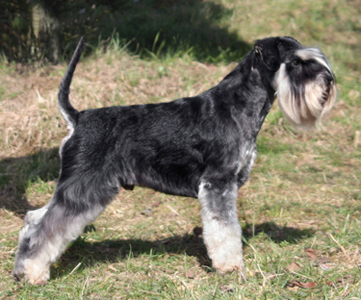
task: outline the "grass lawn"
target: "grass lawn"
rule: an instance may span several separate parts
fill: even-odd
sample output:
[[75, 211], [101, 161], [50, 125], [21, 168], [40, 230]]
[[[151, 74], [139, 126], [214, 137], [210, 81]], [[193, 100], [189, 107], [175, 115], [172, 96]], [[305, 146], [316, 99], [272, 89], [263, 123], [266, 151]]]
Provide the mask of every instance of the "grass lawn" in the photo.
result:
[[[201, 226], [200, 205], [196, 199], [171, 196], [137, 187], [132, 191], [121, 191], [113, 202], [79, 239], [72, 243], [51, 270], [51, 279], [46, 286], [34, 286], [14, 281], [11, 274], [18, 235], [26, 211], [43, 206], [49, 201], [55, 188], [59, 170], [58, 150], [62, 139], [68, 132], [57, 106], [57, 89], [67, 65], [27, 67], [0, 61], [0, 299], [327, 299], [361, 299], [361, 2], [349, 0], [248, 1], [214, 0], [194, 1], [193, 10], [187, 10], [188, 0], [183, 3], [162, 0], [159, 7], [150, 6], [151, 11], [159, 13], [176, 8], [189, 18], [189, 27], [200, 29], [200, 38], [181, 43], [171, 43], [165, 26], [157, 36], [156, 26], [161, 20], [167, 25], [173, 19], [157, 16], [157, 22], [145, 18], [147, 5], [153, 1], [145, 1], [127, 8], [143, 22], [150, 22], [155, 33], [148, 33], [151, 43], [139, 39], [140, 46], [132, 45], [124, 48], [124, 36], [130, 41], [130, 23], [110, 41], [106, 50], [101, 46], [90, 48], [92, 52], [78, 66], [72, 84], [71, 102], [79, 110], [106, 106], [163, 102], [186, 96], [193, 96], [215, 85], [232, 70], [256, 39], [272, 36], [293, 36], [305, 45], [318, 45], [328, 57], [337, 79], [338, 100], [331, 114], [315, 132], [298, 132], [289, 127], [275, 103], [262, 128], [257, 142], [259, 154], [248, 183], [240, 190], [237, 202], [243, 232], [247, 282], [241, 282], [237, 274], [219, 275], [212, 270], [199, 230]], [[173, 35], [186, 40], [186, 35]], [[214, 46], [219, 38], [220, 49]], [[176, 30], [174, 23], [169, 29]]]

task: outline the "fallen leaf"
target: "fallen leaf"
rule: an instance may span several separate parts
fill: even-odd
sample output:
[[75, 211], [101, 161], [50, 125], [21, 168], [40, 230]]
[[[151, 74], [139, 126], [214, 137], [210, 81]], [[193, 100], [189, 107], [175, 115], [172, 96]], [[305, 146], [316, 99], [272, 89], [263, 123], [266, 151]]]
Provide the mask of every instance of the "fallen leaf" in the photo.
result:
[[296, 286], [304, 288], [312, 288], [317, 286], [317, 284], [313, 282], [308, 282], [304, 283], [297, 280], [295, 281], [288, 281], [288, 283], [291, 287]]
[[329, 286], [334, 286], [335, 284], [336, 283], [329, 281], [324, 282]]
[[311, 248], [307, 248], [304, 250], [306, 254], [311, 260], [315, 260], [317, 259], [317, 255], [315, 251]]
[[231, 293], [233, 293], [234, 289], [233, 291], [233, 286], [229, 285], [230, 286], [221, 286], [220, 289], [222, 292]]
[[353, 277], [351, 275], [347, 275], [342, 278], [338, 278], [334, 281], [326, 281], [325, 283], [330, 286], [337, 286], [335, 285], [345, 283], [352, 284], [353, 282]]
[[188, 279], [194, 279], [194, 274], [192, 270], [188, 270], [186, 276]]
[[317, 284], [313, 282], [305, 282], [307, 283], [303, 283], [303, 287], [306, 288], [312, 288], [317, 286]]
[[303, 268], [300, 265], [295, 262], [292, 262], [291, 264], [287, 266], [288, 271], [292, 272], [301, 270]]
[[162, 201], [157, 201], [155, 202], [150, 206], [154, 208], [159, 206], [161, 202]]

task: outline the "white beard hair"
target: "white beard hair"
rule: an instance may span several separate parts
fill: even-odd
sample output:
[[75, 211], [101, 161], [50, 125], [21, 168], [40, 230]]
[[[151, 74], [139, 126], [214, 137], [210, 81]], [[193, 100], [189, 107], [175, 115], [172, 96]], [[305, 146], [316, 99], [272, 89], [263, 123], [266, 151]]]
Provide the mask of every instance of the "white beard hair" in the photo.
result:
[[[330, 87], [325, 86], [321, 73], [316, 79], [305, 84], [305, 90], [303, 95], [301, 94], [298, 95], [293, 93], [289, 79], [285, 69], [286, 65], [282, 63], [276, 75], [274, 84], [278, 100], [279, 106], [285, 117], [290, 123], [298, 128], [305, 129], [313, 128], [320, 119], [329, 113], [333, 106], [336, 99], [336, 87], [334, 81], [330, 82]], [[306, 49], [297, 51], [297, 53], [301, 59], [314, 59], [330, 70], [328, 64], [322, 59], [321, 55], [317, 56], [317, 55], [310, 56], [312, 54], [319, 53], [315, 50]]]

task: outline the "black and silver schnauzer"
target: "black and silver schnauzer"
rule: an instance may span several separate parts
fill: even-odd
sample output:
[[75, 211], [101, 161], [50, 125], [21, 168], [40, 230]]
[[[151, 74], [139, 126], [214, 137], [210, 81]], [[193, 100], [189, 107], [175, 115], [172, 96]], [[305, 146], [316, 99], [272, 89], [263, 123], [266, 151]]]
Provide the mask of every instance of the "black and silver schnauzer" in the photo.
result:
[[254, 47], [230, 74], [216, 86], [198, 96], [180, 99], [167, 103], [100, 108], [78, 112], [69, 102], [69, 88], [76, 65], [81, 55], [84, 43], [83, 38], [79, 43], [60, 86], [58, 97], [60, 110], [67, 123], [69, 133], [63, 140], [60, 148], [61, 171], [55, 192], [50, 202], [42, 208], [27, 213], [24, 222], [24, 226], [19, 235], [19, 246], [16, 254], [14, 276], [19, 279], [22, 275], [33, 284], [45, 284], [50, 277], [50, 267], [62, 253], [68, 244], [82, 234], [85, 226], [96, 219], [122, 187], [128, 189], [135, 185], [144, 186], [166, 193], [198, 198], [200, 202], [204, 241], [214, 268], [221, 273], [236, 270], [244, 277], [244, 268], [240, 224], [237, 216], [236, 201], [238, 189], [246, 182], [257, 155], [256, 139], [264, 120], [276, 98], [285, 117], [294, 125], [300, 127], [312, 127], [324, 115], [330, 111], [336, 98], [335, 79], [324, 54], [318, 49], [305, 47], [291, 37], [273, 37], [257, 41]]

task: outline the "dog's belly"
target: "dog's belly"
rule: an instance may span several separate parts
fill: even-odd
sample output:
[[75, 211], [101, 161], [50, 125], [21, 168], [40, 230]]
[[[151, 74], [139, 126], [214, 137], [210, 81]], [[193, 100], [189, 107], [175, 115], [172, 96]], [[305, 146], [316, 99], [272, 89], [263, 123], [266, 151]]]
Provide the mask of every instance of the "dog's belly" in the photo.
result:
[[137, 164], [135, 168], [136, 172], [135, 181], [135, 185], [148, 187], [161, 192], [169, 194], [197, 198], [199, 182], [203, 171], [201, 165], [189, 158], [184, 158], [189, 163], [181, 163], [176, 160], [171, 161], [166, 159], [161, 160], [153, 159], [147, 163], [143, 162]]
[[159, 157], [154, 157], [146, 159], [137, 159], [137, 165], [132, 167], [135, 172], [135, 179], [132, 185], [145, 186], [164, 193], [175, 195], [185, 196], [197, 198], [200, 184], [206, 177], [211, 180], [218, 179], [223, 181], [222, 177], [231, 179], [228, 174], [233, 174], [234, 178], [240, 183], [239, 186], [243, 185], [248, 178], [251, 169], [257, 156], [256, 143], [247, 142], [240, 149], [238, 159], [223, 165], [215, 162], [212, 162], [215, 164], [205, 163], [198, 157], [184, 154], [181, 158], [176, 156], [168, 155], [164, 153]]

